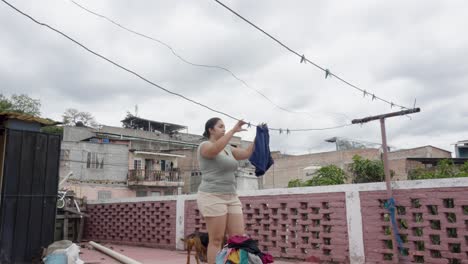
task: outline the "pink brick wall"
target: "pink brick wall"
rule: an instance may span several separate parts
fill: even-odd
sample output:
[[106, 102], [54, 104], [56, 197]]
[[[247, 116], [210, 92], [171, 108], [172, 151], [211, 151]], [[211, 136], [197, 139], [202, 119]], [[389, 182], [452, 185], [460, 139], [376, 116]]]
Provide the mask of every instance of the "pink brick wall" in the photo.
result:
[[[336, 261], [333, 263], [348, 263], [348, 241], [345, 196], [343, 192], [322, 194], [273, 195], [249, 197], [240, 197], [243, 206], [246, 231], [252, 238], [259, 241], [259, 245], [261, 250], [270, 252], [273, 256], [278, 257], [302, 259], [312, 256], [318, 257], [322, 261]], [[191, 200], [186, 202], [185, 211], [185, 229], [186, 235], [197, 230], [206, 231], [206, 226], [198, 210], [196, 201]]]
[[[429, 263], [462, 264], [468, 263], [468, 187], [458, 188], [418, 189], [406, 190], [394, 190], [394, 196], [398, 208], [397, 219], [399, 227], [399, 231], [403, 238], [405, 251], [404, 256], [400, 257], [400, 263]], [[366, 263], [391, 263], [392, 252], [391, 245], [391, 237], [389, 233], [390, 224], [386, 209], [382, 207], [386, 197], [386, 192], [382, 191], [360, 192], [363, 226]]]
[[88, 211], [89, 217], [86, 222], [84, 237], [89, 240], [122, 244], [175, 249], [176, 209], [176, 201], [160, 201], [156, 202], [144, 202], [88, 205]]

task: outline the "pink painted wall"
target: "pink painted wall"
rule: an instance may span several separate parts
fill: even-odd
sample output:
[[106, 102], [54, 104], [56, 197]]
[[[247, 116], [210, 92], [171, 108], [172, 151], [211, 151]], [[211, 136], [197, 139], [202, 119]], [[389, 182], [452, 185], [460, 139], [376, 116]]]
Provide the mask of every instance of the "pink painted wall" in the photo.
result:
[[[259, 240], [260, 249], [269, 252], [276, 257], [303, 259], [312, 256], [319, 258], [323, 263], [349, 263], [349, 240], [345, 192], [331, 192], [319, 194], [289, 194], [240, 197], [243, 204], [246, 231], [254, 239]], [[404, 241], [405, 255], [400, 257], [400, 263], [429, 263], [468, 264], [468, 187], [408, 189], [393, 190], [398, 208], [397, 221]], [[85, 238], [97, 241], [175, 249], [176, 242], [176, 200], [168, 201], [134, 202], [107, 204], [88, 204], [88, 217], [85, 228]], [[386, 196], [386, 191], [360, 191], [364, 252], [367, 263], [392, 263], [391, 237], [388, 229], [390, 225], [387, 211], [383, 206]], [[194, 200], [186, 200], [185, 205], [185, 235], [197, 230], [206, 231], [206, 226]], [[362, 241], [360, 237], [350, 239], [353, 242]]]
[[[276, 195], [241, 197], [243, 206], [246, 231], [252, 238], [259, 241], [260, 250], [269, 252], [275, 257], [293, 258], [302, 259], [312, 256], [318, 257], [321, 261], [335, 261], [339, 263], [346, 263], [348, 256], [348, 242], [345, 197], [345, 193], [329, 193], [325, 194]], [[187, 201], [185, 209], [185, 229], [186, 235], [197, 230], [206, 231], [206, 226], [199, 212], [195, 201]]]
[[84, 237], [90, 240], [101, 242], [109, 242], [137, 246], [156, 247], [160, 248], [175, 249], [176, 210], [176, 201], [160, 201], [158, 202], [147, 202], [125, 203], [106, 204], [88, 205], [87, 209], [89, 216], [86, 221]]
[[[393, 192], [396, 203], [399, 208], [397, 216], [399, 231], [402, 236], [404, 243], [405, 252], [401, 259], [400, 263], [456, 263], [463, 264], [468, 263], [468, 187], [458, 188], [417, 189], [407, 190], [394, 190]], [[364, 232], [364, 239], [366, 262], [371, 263], [391, 263], [390, 258], [393, 250], [389, 248], [391, 237], [386, 229], [391, 226], [386, 215], [387, 211], [382, 205], [386, 198], [386, 192], [382, 191], [360, 192]]]

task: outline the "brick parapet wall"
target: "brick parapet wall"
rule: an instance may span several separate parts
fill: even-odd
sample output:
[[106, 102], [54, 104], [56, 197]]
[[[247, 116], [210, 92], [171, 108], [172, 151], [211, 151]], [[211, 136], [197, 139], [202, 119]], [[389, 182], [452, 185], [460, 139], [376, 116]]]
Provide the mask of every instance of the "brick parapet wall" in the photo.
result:
[[[382, 205], [386, 198], [385, 183], [372, 183], [329, 186], [263, 190], [239, 193], [243, 206], [247, 233], [260, 241], [260, 247], [276, 256], [302, 259], [309, 256], [316, 256], [324, 262], [363, 264], [368, 263], [393, 263], [387, 259], [392, 252], [388, 245], [391, 241], [387, 211]], [[405, 254], [399, 263], [433, 263], [466, 264], [468, 259], [468, 178], [447, 179], [393, 182], [392, 186], [399, 212], [398, 219], [404, 242]], [[183, 244], [180, 239], [195, 230], [206, 230], [206, 226], [197, 208], [195, 195], [182, 195], [180, 196], [132, 198], [90, 202], [85, 234], [85, 238], [99, 241], [175, 249], [183, 249]]]
[[145, 202], [124, 203], [102, 204], [94, 204], [88, 205], [87, 212], [89, 216], [86, 220], [85, 231], [84, 235], [86, 239], [96, 241], [139, 246], [157, 247], [162, 248], [175, 249], [176, 211], [176, 201], [147, 201]]
[[[397, 190], [393, 192], [397, 207], [396, 217], [400, 233], [402, 237], [404, 250], [400, 257], [400, 263], [468, 263], [468, 187], [461, 188], [446, 188]], [[383, 191], [369, 191], [360, 193], [363, 223], [365, 227], [364, 234], [365, 256], [368, 263], [391, 263], [393, 256], [390, 229], [391, 225], [388, 210], [383, 207], [388, 195]]]
[[[304, 259], [313, 255], [324, 261], [334, 261], [340, 263], [348, 263], [348, 243], [345, 193], [328, 193], [326, 194], [301, 194], [269, 195], [250, 197], [240, 197], [243, 207], [246, 232], [253, 239], [259, 241], [259, 246], [262, 251], [267, 251], [276, 257]], [[206, 225], [198, 209], [196, 201], [186, 201], [185, 220], [185, 235], [194, 232], [195, 230], [206, 231]]]

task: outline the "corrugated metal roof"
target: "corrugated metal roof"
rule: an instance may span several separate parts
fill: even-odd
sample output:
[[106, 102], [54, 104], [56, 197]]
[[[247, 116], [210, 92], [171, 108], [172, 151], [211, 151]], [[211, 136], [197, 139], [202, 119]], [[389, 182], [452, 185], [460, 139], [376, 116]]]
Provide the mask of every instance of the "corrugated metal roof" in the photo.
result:
[[62, 123], [50, 119], [46, 119], [26, 114], [14, 112], [0, 112], [0, 121], [4, 121], [10, 119], [14, 119], [29, 122], [33, 122], [38, 123], [44, 126], [48, 126], [60, 124]]

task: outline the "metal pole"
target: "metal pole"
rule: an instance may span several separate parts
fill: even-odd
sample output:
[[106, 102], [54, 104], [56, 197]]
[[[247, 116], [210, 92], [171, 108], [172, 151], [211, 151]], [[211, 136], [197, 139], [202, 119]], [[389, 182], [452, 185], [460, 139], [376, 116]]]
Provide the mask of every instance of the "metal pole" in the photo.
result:
[[102, 252], [125, 264], [142, 264], [142, 263], [130, 258], [115, 251], [105, 247], [95, 242], [91, 241], [88, 243], [93, 247]]
[[[387, 142], [385, 124], [385, 118], [380, 118], [381, 132], [382, 139], [383, 157], [384, 171], [386, 184], [387, 198], [390, 199], [393, 195], [392, 196], [391, 180], [388, 161], [388, 153]], [[393, 221], [391, 220], [392, 229], [391, 233], [392, 233], [391, 239], [392, 237], [393, 253], [393, 263], [399, 263], [399, 253], [394, 231], [397, 228], [393, 226]]]

